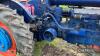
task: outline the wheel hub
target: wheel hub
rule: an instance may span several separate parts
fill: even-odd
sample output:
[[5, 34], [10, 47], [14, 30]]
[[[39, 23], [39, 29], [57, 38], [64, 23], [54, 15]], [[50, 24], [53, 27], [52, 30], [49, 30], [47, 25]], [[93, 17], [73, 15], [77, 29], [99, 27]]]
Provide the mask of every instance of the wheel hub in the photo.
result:
[[14, 39], [13, 35], [10, 30], [5, 24], [0, 21], [0, 56], [16, 56], [16, 43]]
[[8, 31], [6, 31], [2, 28], [0, 28], [0, 51], [5, 52], [12, 46], [12, 44], [9, 34], [6, 32]]

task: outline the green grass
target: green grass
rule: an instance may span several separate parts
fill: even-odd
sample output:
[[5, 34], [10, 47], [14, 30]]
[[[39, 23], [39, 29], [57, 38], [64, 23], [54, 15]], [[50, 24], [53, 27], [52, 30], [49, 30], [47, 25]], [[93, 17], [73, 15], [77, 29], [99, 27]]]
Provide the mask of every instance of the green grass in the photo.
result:
[[61, 42], [59, 41], [62, 41], [63, 40], [58, 38], [54, 39], [52, 42], [44, 41], [37, 42], [35, 43], [34, 54], [33, 52], [34, 56], [41, 56], [42, 52], [42, 48], [43, 49], [45, 45], [48, 45], [56, 47], [57, 44]]
[[41, 56], [43, 47], [47, 44], [49, 43], [46, 41], [39, 41], [41, 42], [36, 42], [35, 44], [34, 51], [33, 55], [34, 53], [34, 56]]
[[66, 11], [68, 11], [72, 8], [70, 8], [66, 5], [61, 5], [59, 6], [63, 9], [64, 13]]
[[[56, 47], [56, 45], [62, 41], [62, 39], [57, 38], [55, 39], [51, 42], [45, 41], [40, 41], [36, 42], [34, 48], [34, 53], [33, 51], [34, 56], [41, 56], [42, 52], [42, 48], [43, 49], [45, 45], [48, 45]], [[17, 53], [17, 56], [21, 56], [21, 54]]]
[[21, 54], [17, 53], [17, 56], [23, 56]]

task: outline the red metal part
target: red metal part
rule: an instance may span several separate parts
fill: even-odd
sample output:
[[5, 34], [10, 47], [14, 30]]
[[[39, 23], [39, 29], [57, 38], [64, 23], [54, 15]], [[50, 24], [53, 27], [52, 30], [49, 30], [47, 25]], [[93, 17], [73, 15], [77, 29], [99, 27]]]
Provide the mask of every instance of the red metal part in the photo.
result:
[[94, 45], [89, 46], [95, 50], [93, 51], [100, 52], [100, 46]]
[[11, 31], [4, 23], [0, 21], [0, 27], [6, 30], [10, 36], [12, 41], [12, 47], [6, 52], [0, 52], [0, 56], [16, 56], [16, 43], [13, 35]]
[[29, 4], [28, 1], [30, 0], [19, 0], [22, 2], [26, 2], [26, 4], [24, 4], [25, 8], [32, 14], [30, 15], [34, 15], [34, 6]]
[[20, 0], [18, 1], [28, 2], [28, 0]]
[[29, 4], [25, 4], [27, 5], [24, 5], [27, 10], [32, 14], [30, 15], [34, 15], [34, 6]]

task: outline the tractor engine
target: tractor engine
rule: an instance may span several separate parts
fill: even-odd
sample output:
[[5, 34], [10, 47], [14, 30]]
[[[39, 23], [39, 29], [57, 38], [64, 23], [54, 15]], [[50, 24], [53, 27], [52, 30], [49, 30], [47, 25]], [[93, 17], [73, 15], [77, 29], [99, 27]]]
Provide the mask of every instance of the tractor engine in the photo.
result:
[[[86, 45], [98, 45], [99, 47], [100, 43], [100, 37], [99, 39], [100, 33], [100, 18], [99, 20], [100, 16], [100, 12], [99, 14], [100, 10], [99, 5], [100, 1], [98, 0], [93, 0], [89, 1], [85, 0], [80, 0], [82, 1], [76, 0], [72, 1], [68, 0], [46, 0], [33, 1], [34, 0], [30, 1], [31, 2], [29, 3], [34, 5], [36, 9], [35, 10], [35, 16], [36, 14], [38, 18], [37, 18], [35, 22], [32, 22], [31, 27], [31, 31], [35, 32], [35, 38], [37, 38], [39, 40], [46, 40], [51, 41], [57, 37], [60, 37], [69, 42], [74, 44], [76, 43]], [[66, 11], [65, 11], [59, 6], [61, 5], [68, 6], [70, 9]], [[65, 19], [65, 22], [62, 22], [63, 19]], [[38, 5], [35, 4], [39, 3], [38, 4]], [[42, 12], [39, 12], [40, 11]]]

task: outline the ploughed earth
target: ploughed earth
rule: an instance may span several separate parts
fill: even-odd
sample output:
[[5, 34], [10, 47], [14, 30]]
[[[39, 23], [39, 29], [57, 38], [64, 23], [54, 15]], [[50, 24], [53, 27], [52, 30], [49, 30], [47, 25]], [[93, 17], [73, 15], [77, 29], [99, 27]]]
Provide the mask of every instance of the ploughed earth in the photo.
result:
[[[53, 47], [52, 45], [48, 45], [48, 44], [44, 46], [44, 48], [42, 50], [42, 55], [40, 56], [100, 56], [100, 53], [95, 51], [93, 51], [95, 50], [89, 47], [91, 46], [86, 46], [74, 44], [67, 43], [66, 41], [60, 39], [56, 39], [56, 41], [55, 39], [53, 43], [52, 41]], [[57, 42], [58, 41], [60, 42]]]
[[[34, 49], [34, 53], [33, 51], [34, 56], [100, 56], [100, 52], [93, 51], [95, 50], [89, 47], [91, 46], [85, 46], [76, 44], [72, 44], [65, 41], [61, 39], [57, 39], [59, 38], [55, 39], [54, 41], [50, 42], [44, 41], [36, 42]], [[16, 56], [22, 56], [20, 55], [22, 54], [18, 55]]]

